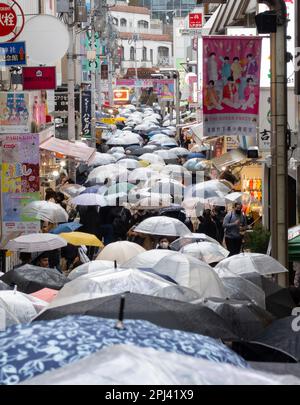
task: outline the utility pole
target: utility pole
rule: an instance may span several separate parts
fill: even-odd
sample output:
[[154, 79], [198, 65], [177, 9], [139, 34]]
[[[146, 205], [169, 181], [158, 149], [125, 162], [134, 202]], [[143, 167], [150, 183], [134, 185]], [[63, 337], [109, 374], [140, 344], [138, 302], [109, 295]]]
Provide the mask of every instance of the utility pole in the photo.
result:
[[[67, 70], [68, 76], [68, 140], [71, 142], [75, 142], [75, 134], [76, 130], [75, 121], [75, 68], [74, 59], [75, 61], [74, 50], [75, 35], [74, 28], [74, 2], [71, 0], [70, 3], [70, 10], [68, 14], [68, 26], [70, 41], [67, 56], [68, 66]], [[76, 183], [76, 164], [73, 158], [69, 158], [68, 161], [69, 177]]]
[[97, 60], [95, 38], [95, 1], [91, 0], [90, 4], [91, 6], [91, 27], [90, 25], [91, 33], [91, 54], [93, 55], [94, 61], [94, 65], [92, 69], [91, 70], [91, 137], [90, 146], [95, 148], [96, 147], [95, 124], [95, 106], [96, 80]]

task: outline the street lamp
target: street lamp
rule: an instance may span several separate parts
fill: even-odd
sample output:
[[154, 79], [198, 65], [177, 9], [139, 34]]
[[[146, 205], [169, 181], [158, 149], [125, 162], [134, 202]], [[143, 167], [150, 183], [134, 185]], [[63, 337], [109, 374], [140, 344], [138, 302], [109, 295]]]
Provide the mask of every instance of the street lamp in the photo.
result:
[[176, 83], [175, 90], [175, 100], [176, 120], [176, 139], [178, 142], [180, 135], [180, 126], [179, 128], [180, 122], [180, 75], [178, 70], [177, 69], [167, 68], [160, 68], [159, 72], [163, 73], [172, 74], [173, 80], [174, 78]]

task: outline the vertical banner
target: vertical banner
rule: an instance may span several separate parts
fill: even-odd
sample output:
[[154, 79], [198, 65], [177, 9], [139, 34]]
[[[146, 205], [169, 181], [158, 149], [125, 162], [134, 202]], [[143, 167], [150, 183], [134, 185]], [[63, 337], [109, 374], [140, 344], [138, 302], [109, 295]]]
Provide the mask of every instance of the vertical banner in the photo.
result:
[[81, 98], [81, 106], [82, 132], [82, 136], [86, 139], [91, 139], [91, 122], [92, 118], [91, 113], [92, 115], [91, 104], [91, 91], [89, 90], [84, 90], [86, 91], [82, 91]]
[[0, 140], [0, 147], [2, 163], [1, 174], [1, 208], [2, 230], [1, 246], [4, 247], [9, 240], [21, 234], [39, 232], [40, 228], [40, 222], [23, 214], [23, 209], [29, 202], [40, 200], [39, 157], [40, 159], [39, 148], [39, 134], [11, 134], [9, 135], [1, 135]]
[[162, 101], [171, 101], [171, 103], [174, 99], [174, 80], [170, 79], [162, 80], [163, 79], [154, 81], [154, 90], [157, 94], [158, 98]]
[[203, 37], [203, 103], [204, 125], [204, 136], [228, 136], [232, 135], [249, 136], [255, 136], [257, 132], [259, 113], [260, 64], [261, 62], [261, 50], [262, 38], [258, 37], [235, 37], [215, 36], [215, 37]]
[[0, 133], [29, 133], [31, 125], [30, 118], [31, 120], [29, 93], [27, 92], [0, 92]]

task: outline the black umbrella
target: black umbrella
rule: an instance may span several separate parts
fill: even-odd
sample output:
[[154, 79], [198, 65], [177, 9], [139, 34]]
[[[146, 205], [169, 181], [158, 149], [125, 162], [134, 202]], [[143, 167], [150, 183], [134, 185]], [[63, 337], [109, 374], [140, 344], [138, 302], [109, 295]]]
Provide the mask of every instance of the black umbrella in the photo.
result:
[[281, 287], [270, 279], [257, 273], [248, 273], [243, 274], [243, 278], [247, 279], [262, 289], [265, 293], [265, 297], [266, 309], [276, 317], [281, 318], [291, 315], [292, 310], [296, 305], [296, 304], [290, 291], [288, 288], [283, 288]]
[[1, 281], [0, 282], [0, 291], [6, 290], [10, 290], [13, 288], [11, 287], [7, 284]]
[[267, 372], [280, 375], [293, 375], [299, 378], [300, 378], [300, 365], [298, 364], [285, 363], [263, 362], [250, 362], [250, 365], [252, 368], [262, 372]]
[[[156, 149], [151, 148], [147, 148], [147, 146], [143, 147], [140, 147], [136, 148], [133, 150], [131, 150], [131, 154], [129, 154], [129, 156], [133, 155], [138, 156], [140, 156], [146, 153], [153, 153], [153, 151], [159, 149], [159, 147], [154, 148]], [[127, 147], [126, 152], [128, 149]]]
[[267, 328], [255, 338], [255, 341], [268, 345], [276, 349], [283, 351], [291, 356], [295, 357], [300, 362], [300, 316], [290, 316], [275, 321]]
[[[145, 295], [131, 293], [127, 293], [125, 304], [124, 319], [133, 319], [146, 320], [163, 327], [179, 330], [197, 333], [224, 340], [229, 341], [233, 340], [235, 336], [230, 330], [224, 321], [210, 309], [200, 304], [195, 305], [178, 301]], [[118, 319], [121, 299], [121, 294], [105, 297], [71, 304], [49, 309], [39, 315], [35, 320], [50, 320], [60, 318], [72, 314], [96, 316], [113, 319]]]
[[44, 288], [48, 288], [56, 290], [60, 290], [68, 280], [65, 276], [55, 269], [48, 268], [44, 268], [28, 264], [11, 270], [3, 275], [0, 279], [7, 284], [11, 286], [17, 285], [18, 291], [29, 294], [40, 290]]
[[230, 299], [209, 298], [204, 300], [204, 305], [211, 309], [222, 318], [233, 332], [241, 338], [249, 340], [256, 336], [266, 328], [274, 320], [273, 316], [266, 311], [249, 301], [242, 301]]
[[285, 363], [297, 363], [297, 359], [291, 355], [279, 349], [263, 343], [255, 341], [245, 342], [241, 341], [237, 341], [232, 343], [231, 348], [248, 362], [264, 362]]

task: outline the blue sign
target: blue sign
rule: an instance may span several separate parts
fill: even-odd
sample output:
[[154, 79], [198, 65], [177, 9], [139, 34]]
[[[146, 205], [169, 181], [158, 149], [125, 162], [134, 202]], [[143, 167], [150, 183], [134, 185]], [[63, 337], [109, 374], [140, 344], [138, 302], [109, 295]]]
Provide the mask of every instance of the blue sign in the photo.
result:
[[26, 51], [25, 42], [14, 42], [8, 43], [10, 42], [6, 43], [0, 43], [0, 66], [16, 66], [25, 65], [27, 64], [26, 57]]

